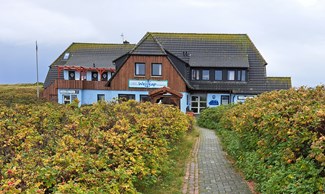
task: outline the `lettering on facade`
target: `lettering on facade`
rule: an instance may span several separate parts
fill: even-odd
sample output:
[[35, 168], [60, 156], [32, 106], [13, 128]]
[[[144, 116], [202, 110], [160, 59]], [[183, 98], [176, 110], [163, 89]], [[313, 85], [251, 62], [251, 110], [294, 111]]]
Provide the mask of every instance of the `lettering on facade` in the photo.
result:
[[79, 94], [79, 90], [60, 90], [60, 94]]
[[168, 85], [168, 81], [166, 80], [129, 80], [129, 87], [132, 88], [158, 88], [167, 87]]

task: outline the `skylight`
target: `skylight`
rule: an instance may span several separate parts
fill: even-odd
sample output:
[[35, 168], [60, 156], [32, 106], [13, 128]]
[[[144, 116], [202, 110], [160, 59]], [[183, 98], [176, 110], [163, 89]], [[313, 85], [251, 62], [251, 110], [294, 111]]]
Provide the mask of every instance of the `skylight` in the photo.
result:
[[68, 52], [64, 54], [63, 59], [63, 60], [67, 60], [69, 58], [70, 54], [70, 52], [69, 54]]

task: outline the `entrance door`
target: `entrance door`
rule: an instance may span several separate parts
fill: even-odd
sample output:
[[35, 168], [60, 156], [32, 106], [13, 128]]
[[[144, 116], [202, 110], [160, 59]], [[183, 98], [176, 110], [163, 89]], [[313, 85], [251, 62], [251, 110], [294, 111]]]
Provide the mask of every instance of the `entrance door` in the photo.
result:
[[195, 114], [199, 114], [206, 108], [207, 104], [207, 100], [206, 95], [192, 95], [191, 98], [191, 109]]

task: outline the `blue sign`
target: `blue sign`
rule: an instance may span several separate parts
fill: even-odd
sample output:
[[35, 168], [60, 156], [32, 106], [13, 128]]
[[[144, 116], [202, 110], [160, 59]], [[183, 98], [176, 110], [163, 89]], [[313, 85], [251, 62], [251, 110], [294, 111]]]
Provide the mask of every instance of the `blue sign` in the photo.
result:
[[167, 87], [168, 85], [168, 81], [166, 80], [129, 80], [129, 87], [132, 88], [158, 88]]

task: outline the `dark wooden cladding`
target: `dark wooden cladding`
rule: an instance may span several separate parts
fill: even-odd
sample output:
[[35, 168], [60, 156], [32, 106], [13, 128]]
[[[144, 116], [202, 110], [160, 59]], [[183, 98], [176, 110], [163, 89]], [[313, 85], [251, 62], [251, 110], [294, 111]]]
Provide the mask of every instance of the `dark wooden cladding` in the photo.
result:
[[[143, 88], [129, 88], [129, 79], [148, 80], [168, 80], [168, 87], [180, 92], [186, 92], [186, 85], [185, 83], [177, 71], [167, 58], [167, 56], [133, 56], [132, 54], [129, 58], [117, 73], [114, 78], [111, 82], [110, 90], [133, 90], [146, 91], [149, 89]], [[152, 63], [162, 63], [162, 76], [152, 76], [151, 71]], [[146, 68], [145, 71], [145, 76], [135, 76], [135, 63], [145, 63]]]

